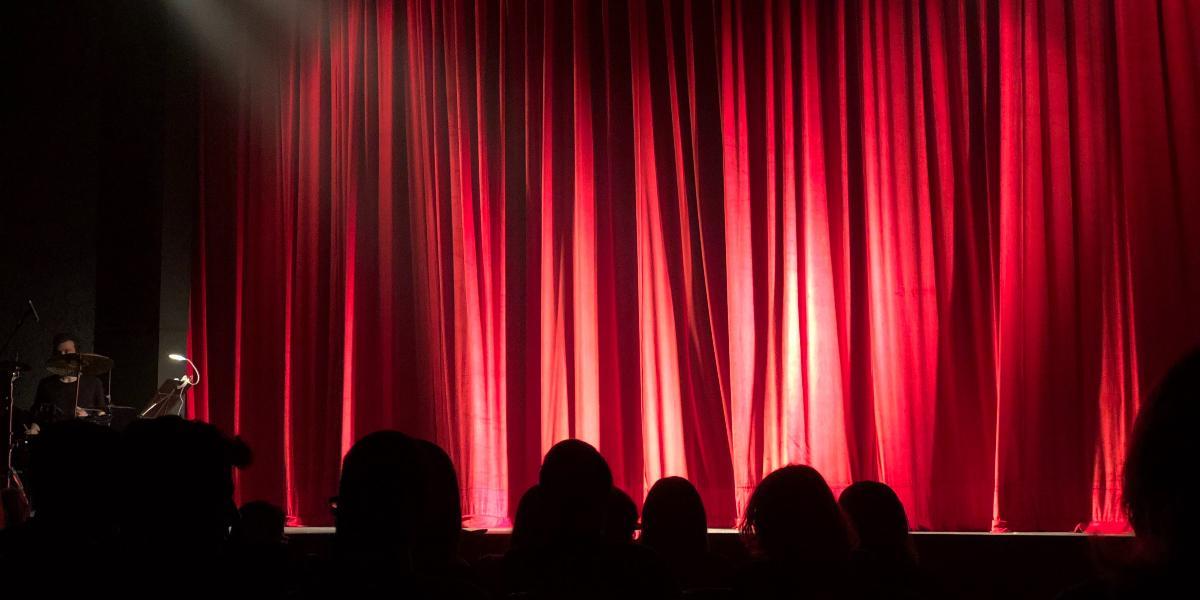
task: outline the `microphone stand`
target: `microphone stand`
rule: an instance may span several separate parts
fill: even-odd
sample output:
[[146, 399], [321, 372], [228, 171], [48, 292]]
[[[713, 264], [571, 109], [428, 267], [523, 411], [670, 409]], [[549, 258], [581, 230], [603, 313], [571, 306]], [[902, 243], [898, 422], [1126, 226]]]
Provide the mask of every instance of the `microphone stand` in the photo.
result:
[[2, 348], [0, 348], [0, 357], [4, 356], [25, 322], [29, 314], [29, 310], [24, 310], [17, 325], [9, 334]]

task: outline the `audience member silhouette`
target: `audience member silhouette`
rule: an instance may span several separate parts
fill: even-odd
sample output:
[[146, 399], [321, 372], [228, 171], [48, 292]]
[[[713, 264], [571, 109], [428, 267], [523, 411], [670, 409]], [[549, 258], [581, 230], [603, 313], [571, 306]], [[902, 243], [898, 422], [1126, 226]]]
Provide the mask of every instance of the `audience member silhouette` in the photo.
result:
[[414, 567], [421, 576], [428, 578], [443, 578], [469, 581], [470, 572], [467, 564], [458, 556], [463, 520], [457, 475], [450, 457], [442, 448], [429, 441], [415, 439], [424, 481], [419, 511], [420, 518], [414, 521]]
[[709, 551], [706, 512], [699, 493], [689, 481], [681, 477], [668, 477], [659, 480], [651, 487], [644, 502], [640, 543], [653, 550], [663, 559], [682, 590], [688, 591], [724, 589], [729, 585], [729, 568], [727, 562]]
[[857, 546], [852, 555], [852, 571], [856, 580], [871, 596], [885, 595], [896, 598], [926, 598], [938, 595], [928, 579], [919, 569], [916, 550], [909, 532], [909, 525], [903, 504], [893, 490], [885, 484], [873, 481], [859, 481], [846, 488], [839, 497], [839, 504], [856, 533]]
[[398, 569], [405, 573], [412, 573], [413, 522], [417, 514], [419, 493], [413, 489], [420, 481], [416, 443], [406, 435], [393, 431], [379, 431], [366, 436], [353, 445], [343, 460], [335, 511], [335, 546], [340, 558], [359, 564], [374, 563], [368, 572], [378, 569]]
[[591, 543], [600, 538], [609, 495], [612, 488], [612, 475], [607, 463], [595, 448], [580, 440], [570, 439], [555, 444], [545, 455], [539, 474], [539, 484], [546, 500], [545, 506], [554, 525], [552, 536], [554, 542], [564, 544]]
[[546, 546], [550, 540], [552, 525], [545, 498], [540, 486], [535, 484], [523, 494], [518, 504], [513, 523], [510, 545], [512, 549], [532, 550]]
[[248, 596], [261, 597], [279, 597], [296, 591], [293, 587], [297, 582], [297, 577], [290, 567], [285, 535], [286, 516], [282, 508], [265, 501], [252, 501], [242, 505], [238, 512], [238, 517], [230, 531], [228, 548], [230, 565], [240, 590]]
[[114, 467], [119, 440], [117, 432], [84, 421], [66, 421], [46, 426], [32, 445], [25, 483], [34, 516], [25, 522], [5, 530], [0, 540], [0, 563], [9, 573], [18, 574], [19, 580], [10, 582], [6, 589], [17, 595], [22, 590], [54, 594], [89, 590], [95, 585], [84, 578], [63, 578], [61, 574], [102, 562], [114, 551], [118, 524], [114, 515], [117, 504]]
[[1193, 475], [1200, 460], [1200, 439], [1193, 430], [1200, 421], [1200, 352], [1200, 348], [1193, 350], [1172, 367], [1144, 403], [1136, 419], [1126, 456], [1123, 487], [1125, 509], [1136, 536], [1138, 554], [1130, 565], [1107, 581], [1083, 586], [1063, 594], [1063, 598], [1137, 598], [1194, 596], [1197, 587], [1194, 570], [1200, 559], [1197, 547], [1200, 526], [1194, 513], [1200, 504], [1200, 490]]
[[632, 543], [638, 526], [638, 514], [636, 505], [630, 496], [618, 488], [614, 487], [610, 490], [604, 519], [603, 532], [608, 541], [615, 544]]
[[[506, 593], [549, 598], [672, 597], [678, 593], [667, 576], [664, 567], [653, 554], [639, 546], [626, 542], [616, 542], [605, 532], [606, 516], [612, 497], [612, 476], [607, 464], [595, 448], [579, 440], [567, 440], [554, 445], [545, 456], [539, 475], [538, 492], [522, 500], [518, 520], [519, 538], [505, 558], [505, 580], [510, 586]], [[535, 532], [544, 528], [544, 540]], [[526, 530], [526, 524], [534, 524], [534, 531]]]
[[368, 435], [356, 443], [344, 458], [335, 514], [335, 556], [330, 580], [314, 583], [310, 592], [315, 596], [340, 595], [378, 597], [401, 594], [411, 597], [446, 598], [482, 597], [483, 592], [460, 577], [448, 576], [456, 557], [458, 534], [461, 528], [461, 513], [456, 476], [446, 454], [432, 444], [411, 438], [397, 431], [380, 431]]
[[242, 505], [238, 512], [238, 519], [230, 531], [230, 543], [248, 547], [277, 547], [285, 544], [285, 537], [286, 515], [282, 509], [272, 503], [264, 501], [252, 501]]
[[540, 486], [535, 484], [521, 496], [515, 512], [509, 542], [509, 551], [504, 554], [484, 556], [473, 562], [472, 569], [476, 576], [485, 586], [493, 597], [503, 597], [516, 590], [524, 589], [526, 583], [535, 577], [525, 571], [526, 567], [531, 567], [533, 561], [524, 559], [545, 550], [549, 544], [552, 526]]
[[[124, 466], [119, 509], [122, 547], [127, 559], [137, 565], [139, 576], [131, 580], [131, 596], [161, 595], [166, 589], [186, 596], [205, 597], [224, 592], [230, 575], [224, 552], [230, 530], [238, 518], [234, 497], [233, 469], [250, 464], [249, 450], [240, 440], [228, 438], [213, 425], [168, 416], [133, 422], [124, 434], [119, 459]], [[209, 574], [184, 587], [178, 586], [178, 571], [184, 565], [194, 572]]]
[[742, 532], [755, 559], [735, 576], [735, 587], [743, 597], [764, 598], [796, 597], [827, 598], [859, 597], [849, 574], [849, 562], [853, 536], [832, 492], [821, 475], [810, 466], [792, 465], [777, 469], [762, 480], [751, 495], [745, 511]]

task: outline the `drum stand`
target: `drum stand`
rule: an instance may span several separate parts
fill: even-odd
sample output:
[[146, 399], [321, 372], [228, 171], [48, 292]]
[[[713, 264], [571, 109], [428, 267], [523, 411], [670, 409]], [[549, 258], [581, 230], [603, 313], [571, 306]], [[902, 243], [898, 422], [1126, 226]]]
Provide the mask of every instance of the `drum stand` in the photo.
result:
[[[10, 362], [11, 368], [3, 372], [8, 378], [7, 401], [8, 421], [7, 426], [5, 452], [5, 474], [2, 489], [16, 488], [23, 491], [23, 485], [13, 466], [13, 454], [16, 440], [14, 431], [15, 403], [15, 382], [20, 376], [22, 369], [28, 369], [28, 365], [22, 366], [19, 361], [19, 352], [17, 361]], [[5, 354], [25, 322], [30, 312], [24, 311], [18, 323], [9, 335], [0, 351], [0, 357]], [[35, 319], [40, 320], [34, 311]], [[33, 309], [32, 302], [28, 306]]]
[[71, 413], [66, 417], [69, 419], [73, 419], [78, 417], [80, 391], [83, 373], [82, 372], [83, 365], [80, 359], [79, 365], [75, 373], [76, 385], [75, 396]]
[[15, 396], [14, 392], [15, 382], [20, 372], [14, 369], [8, 373], [8, 396], [7, 409], [8, 413], [5, 475], [2, 489], [13, 488], [24, 491], [23, 484], [13, 465], [13, 454], [16, 440], [14, 430]]

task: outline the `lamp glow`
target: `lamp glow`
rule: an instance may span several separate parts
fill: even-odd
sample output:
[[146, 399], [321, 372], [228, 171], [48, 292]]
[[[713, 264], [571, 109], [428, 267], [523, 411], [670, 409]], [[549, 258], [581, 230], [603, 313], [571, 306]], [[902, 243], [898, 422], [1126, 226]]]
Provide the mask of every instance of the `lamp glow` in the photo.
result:
[[194, 379], [189, 377], [185, 374], [182, 379], [192, 386], [198, 385], [200, 379], [200, 372], [197, 366], [189, 359], [185, 356], [177, 353], [168, 354], [168, 358], [174, 361], [181, 362], [187, 362], [195, 374]]

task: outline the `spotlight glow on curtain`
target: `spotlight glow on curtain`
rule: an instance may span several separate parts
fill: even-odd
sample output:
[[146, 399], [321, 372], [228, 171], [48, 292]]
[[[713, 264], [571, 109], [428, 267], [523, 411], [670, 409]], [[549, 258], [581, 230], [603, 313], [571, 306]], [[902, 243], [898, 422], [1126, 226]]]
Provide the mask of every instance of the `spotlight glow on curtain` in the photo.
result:
[[240, 498], [280, 502], [295, 523], [326, 524], [342, 452], [376, 428], [397, 428], [442, 444], [456, 463], [471, 525], [505, 523], [550, 444], [574, 436], [596, 444], [612, 464], [616, 482], [636, 499], [660, 476], [685, 475], [701, 489], [713, 525], [730, 525], [761, 476], [788, 463], [811, 463], [837, 491], [857, 479], [880, 479], [896, 489], [918, 527], [955, 530], [1120, 527], [1119, 478], [1126, 435], [1141, 397], [1174, 357], [1200, 337], [1200, 10], [1186, 0], [818, 1], [414, 0], [334, 2], [266, 37], [247, 24], [238, 34], [268, 47], [269, 60], [248, 56], [211, 67], [202, 105], [200, 232], [193, 289], [191, 351], [208, 377], [192, 399], [192, 414], [236, 432], [252, 444], [257, 461], [238, 478]]

